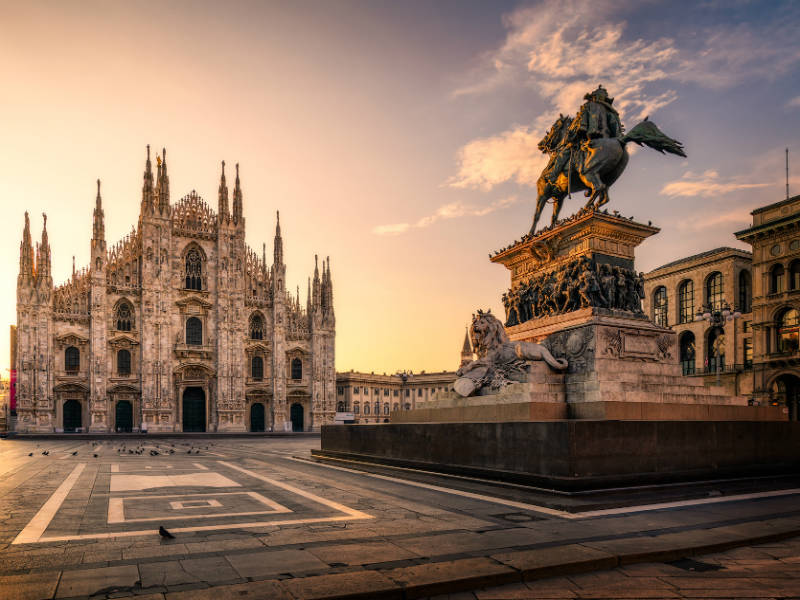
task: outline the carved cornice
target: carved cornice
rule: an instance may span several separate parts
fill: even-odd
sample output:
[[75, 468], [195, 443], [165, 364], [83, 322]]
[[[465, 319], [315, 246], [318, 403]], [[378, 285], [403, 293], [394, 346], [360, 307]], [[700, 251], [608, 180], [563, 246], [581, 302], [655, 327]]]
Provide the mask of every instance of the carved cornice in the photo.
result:
[[57, 348], [61, 349], [70, 346], [85, 346], [89, 344], [89, 339], [72, 332], [67, 332], [55, 338]]

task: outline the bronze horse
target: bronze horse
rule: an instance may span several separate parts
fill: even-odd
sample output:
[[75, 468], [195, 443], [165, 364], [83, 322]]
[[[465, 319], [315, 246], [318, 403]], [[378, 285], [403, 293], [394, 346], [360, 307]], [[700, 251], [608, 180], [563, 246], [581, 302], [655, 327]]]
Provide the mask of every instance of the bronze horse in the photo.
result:
[[[537, 195], [536, 209], [530, 235], [534, 233], [543, 209], [548, 200], [553, 199], [552, 225], [556, 223], [565, 198], [570, 192], [586, 190], [585, 194], [589, 199], [585, 206], [597, 208], [607, 204], [609, 200], [608, 187], [618, 179], [627, 165], [629, 157], [625, 144], [632, 142], [650, 147], [662, 153], [667, 152], [685, 157], [681, 143], [663, 134], [647, 117], [626, 135], [620, 138], [596, 138], [583, 143], [582, 147], [583, 153], [570, 148], [571, 155], [567, 168], [568, 176], [563, 172], [558, 175], [555, 185], [546, 179], [542, 173], [537, 182]], [[563, 143], [572, 122], [571, 118], [562, 116], [555, 123], [539, 143], [539, 149], [552, 156], [564, 149]]]

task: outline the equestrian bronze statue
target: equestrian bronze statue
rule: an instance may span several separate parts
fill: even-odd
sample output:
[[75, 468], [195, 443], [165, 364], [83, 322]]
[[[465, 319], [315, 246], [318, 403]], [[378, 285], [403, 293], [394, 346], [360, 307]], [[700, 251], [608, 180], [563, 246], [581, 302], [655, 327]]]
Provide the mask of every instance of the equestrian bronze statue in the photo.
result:
[[565, 198], [573, 192], [583, 190], [589, 199], [584, 207], [597, 209], [609, 202], [608, 188], [620, 177], [630, 159], [625, 144], [631, 142], [658, 150], [686, 157], [681, 143], [665, 135], [647, 117], [626, 134], [618, 113], [604, 88], [600, 85], [596, 90], [584, 96], [586, 101], [575, 118], [561, 115], [537, 146], [541, 151], [550, 156], [550, 160], [537, 182], [537, 203], [530, 234], [533, 235], [545, 204], [552, 199], [553, 205], [552, 225], [556, 223]]

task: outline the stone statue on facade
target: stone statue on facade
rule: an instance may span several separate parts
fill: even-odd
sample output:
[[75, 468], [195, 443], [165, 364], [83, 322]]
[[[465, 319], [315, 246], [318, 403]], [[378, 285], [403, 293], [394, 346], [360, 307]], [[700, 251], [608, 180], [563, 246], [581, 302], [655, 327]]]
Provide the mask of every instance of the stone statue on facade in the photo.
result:
[[611, 99], [604, 87], [600, 86], [596, 90], [585, 95], [585, 102], [574, 119], [561, 114], [537, 147], [551, 158], [537, 181], [537, 204], [530, 235], [534, 233], [545, 204], [552, 199], [554, 205], [552, 223], [557, 221], [564, 199], [574, 191], [586, 190], [585, 194], [589, 199], [585, 207], [592, 210], [607, 204], [609, 200], [608, 188], [618, 179], [626, 167], [629, 157], [625, 146], [629, 142], [686, 157], [681, 143], [663, 134], [655, 124], [646, 117], [627, 134]]
[[480, 310], [473, 317], [470, 333], [473, 348], [478, 358], [466, 364], [457, 371], [458, 378], [454, 384], [455, 391], [462, 396], [476, 395], [489, 392], [495, 392], [509, 383], [527, 381], [527, 360], [544, 360], [553, 370], [562, 371], [568, 367], [567, 360], [554, 358], [547, 348], [539, 344], [528, 342], [511, 342], [506, 334], [502, 323], [489, 311], [485, 312]]

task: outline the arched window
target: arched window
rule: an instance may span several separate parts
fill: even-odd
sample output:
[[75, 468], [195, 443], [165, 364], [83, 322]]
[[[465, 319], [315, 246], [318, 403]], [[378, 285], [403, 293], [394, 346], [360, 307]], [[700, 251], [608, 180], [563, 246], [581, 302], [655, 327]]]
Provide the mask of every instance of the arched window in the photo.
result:
[[680, 338], [680, 361], [683, 375], [695, 374], [695, 337], [693, 333], [689, 331], [685, 331]]
[[719, 272], [715, 272], [710, 275], [706, 281], [706, 304], [710, 305], [712, 310], [721, 310], [723, 305], [723, 275]]
[[662, 327], [666, 327], [668, 323], [667, 316], [668, 305], [667, 302], [667, 292], [665, 286], [660, 286], [654, 291], [653, 298], [653, 320], [655, 324]]
[[202, 258], [200, 253], [197, 248], [193, 248], [186, 254], [185, 265], [185, 285], [186, 289], [195, 290], [202, 290]]
[[80, 364], [80, 351], [75, 346], [70, 346], [65, 349], [65, 370], [69, 372], [74, 372], [79, 370]]
[[133, 316], [133, 311], [131, 305], [127, 302], [121, 302], [118, 306], [116, 311], [115, 320], [116, 329], [119, 331], [131, 331], [134, 323]]
[[715, 327], [710, 330], [708, 335], [707, 352], [707, 363], [709, 372], [716, 372], [718, 365], [720, 370], [724, 370], [725, 361], [724, 348], [724, 329]]
[[694, 299], [693, 280], [686, 280], [680, 284], [678, 292], [679, 302], [679, 323], [688, 323], [694, 321]]
[[291, 379], [297, 380], [302, 379], [302, 361], [298, 358], [294, 358], [291, 362]]
[[742, 270], [739, 274], [739, 297], [738, 308], [741, 313], [749, 313], [752, 309], [752, 288], [750, 271]]
[[388, 415], [390, 412], [390, 407], [389, 403], [385, 403], [384, 406], [384, 415]]
[[354, 414], [359, 414], [360, 412], [360, 406], [358, 402], [354, 403], [353, 410]]
[[370, 407], [369, 403], [365, 403], [364, 406], [364, 413], [365, 415], [369, 415], [370, 413]]
[[785, 270], [782, 264], [775, 264], [770, 271], [770, 293], [773, 294], [782, 293], [785, 288]]
[[409, 410], [411, 409], [411, 405], [410, 403], [406, 403], [405, 406], [405, 410]]
[[341, 402], [341, 401], [337, 403], [337, 412], [344, 412], [345, 410], [345, 406], [344, 402]]
[[251, 316], [249, 329], [250, 333], [250, 339], [257, 340], [262, 340], [264, 336], [264, 323], [263, 318], [258, 314], [256, 313]]
[[776, 326], [778, 347], [778, 351], [784, 353], [793, 352], [797, 352], [800, 347], [800, 314], [796, 309], [792, 308], [784, 311], [779, 317]]
[[395, 411], [399, 410], [399, 403], [395, 402], [393, 406], [393, 410]]
[[375, 401], [374, 406], [374, 413], [376, 416], [380, 415], [380, 403], [379, 401]]
[[190, 317], [186, 322], [186, 345], [202, 345], [202, 323], [200, 319], [195, 317]]
[[258, 356], [254, 356], [251, 361], [251, 375], [252, 379], [257, 380], [262, 380], [264, 371], [264, 365], [262, 357]]
[[800, 289], [800, 260], [795, 260], [790, 264], [789, 273], [789, 286], [788, 286], [790, 290], [796, 290]]
[[130, 375], [131, 371], [131, 355], [129, 351], [125, 349], [120, 349], [117, 354], [117, 373], [120, 375]]

